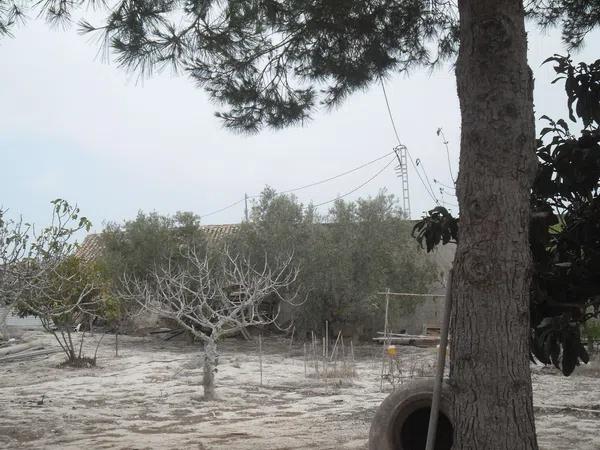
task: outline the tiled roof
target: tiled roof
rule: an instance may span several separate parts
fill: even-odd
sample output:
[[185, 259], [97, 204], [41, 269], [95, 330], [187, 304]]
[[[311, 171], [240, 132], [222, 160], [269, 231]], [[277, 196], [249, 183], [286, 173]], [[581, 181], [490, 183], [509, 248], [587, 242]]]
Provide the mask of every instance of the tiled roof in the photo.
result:
[[200, 226], [200, 229], [204, 231], [207, 235], [209, 239], [216, 240], [229, 236], [236, 233], [240, 229], [240, 224], [219, 224], [215, 225], [206, 225]]
[[75, 252], [75, 256], [81, 259], [82, 261], [87, 262], [93, 261], [97, 259], [101, 256], [103, 250], [103, 246], [100, 234], [88, 234], [82, 243]]
[[[82, 243], [76, 251], [75, 255], [85, 262], [93, 261], [97, 259], [101, 256], [103, 249], [102, 239], [100, 234], [88, 234]], [[199, 228], [205, 232], [209, 240], [215, 241], [231, 235], [235, 233], [239, 230], [240, 226], [239, 224], [220, 224], [216, 225], [203, 225]]]

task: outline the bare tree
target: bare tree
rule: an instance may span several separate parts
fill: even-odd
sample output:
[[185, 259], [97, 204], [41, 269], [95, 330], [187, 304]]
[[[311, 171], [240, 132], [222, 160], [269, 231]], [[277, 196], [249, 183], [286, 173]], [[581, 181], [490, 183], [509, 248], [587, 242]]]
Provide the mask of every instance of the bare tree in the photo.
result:
[[[133, 298], [146, 309], [163, 317], [172, 319], [203, 343], [205, 352], [203, 381], [204, 399], [215, 400], [215, 374], [218, 363], [217, 342], [222, 338], [253, 326], [263, 326], [277, 322], [281, 302], [293, 303], [298, 291], [291, 291], [300, 270], [292, 265], [292, 255], [276, 263], [274, 267], [270, 266], [266, 259], [259, 270], [245, 256], [232, 254], [224, 247], [214, 259], [193, 249], [186, 249], [178, 259], [169, 258], [161, 265], [156, 266], [148, 280], [126, 279], [123, 284], [126, 291], [123, 295]], [[278, 302], [273, 309], [265, 307], [271, 297]]]

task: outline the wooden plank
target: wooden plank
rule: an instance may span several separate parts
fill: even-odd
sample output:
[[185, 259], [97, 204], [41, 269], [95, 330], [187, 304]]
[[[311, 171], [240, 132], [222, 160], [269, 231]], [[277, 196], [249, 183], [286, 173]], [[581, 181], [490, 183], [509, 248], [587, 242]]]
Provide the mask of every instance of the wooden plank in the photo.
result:
[[40, 344], [36, 342], [31, 343], [27, 343], [11, 345], [7, 347], [0, 349], [0, 357], [17, 353], [32, 349], [33, 347], [37, 346], [41, 348]]
[[409, 293], [381, 292], [377, 292], [378, 295], [402, 296], [407, 297], [431, 297], [442, 298], [446, 296], [442, 294], [433, 294], [413, 293]]
[[[424, 335], [419, 335], [399, 334], [387, 333], [387, 337], [390, 338], [421, 338], [438, 338], [438, 336]], [[385, 336], [381, 337], [382, 336], [379, 336], [372, 339], [381, 340], [385, 340]], [[384, 334], [381, 332], [377, 332], [377, 334]]]
[[34, 357], [47, 355], [62, 352], [62, 349], [43, 349], [45, 350], [40, 350], [28, 352], [24, 352], [7, 356], [0, 358], [0, 362], [6, 362], [15, 361], [23, 359], [33, 358]]

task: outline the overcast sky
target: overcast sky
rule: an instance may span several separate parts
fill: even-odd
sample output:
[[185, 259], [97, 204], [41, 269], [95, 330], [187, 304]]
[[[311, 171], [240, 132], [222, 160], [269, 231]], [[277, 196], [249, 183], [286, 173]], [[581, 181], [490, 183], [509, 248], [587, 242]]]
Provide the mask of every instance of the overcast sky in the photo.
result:
[[[71, 29], [66, 31], [50, 30], [44, 23], [32, 22], [16, 31], [14, 39], [5, 38], [0, 41], [0, 205], [37, 223], [44, 223], [49, 215], [51, 199], [60, 197], [79, 204], [83, 213], [92, 219], [96, 231], [106, 222], [133, 218], [139, 209], [170, 214], [182, 209], [202, 215], [232, 203], [245, 196], [259, 193], [266, 184], [283, 191], [336, 175], [391, 151], [396, 144], [379, 84], [353, 96], [337, 111], [317, 113], [306, 126], [251, 136], [235, 135], [225, 129], [213, 114], [216, 108], [188, 79], [165, 73], [139, 84], [135, 77], [97, 58], [97, 46]], [[449, 141], [453, 170], [458, 166], [459, 114], [454, 77], [450, 66], [430, 74], [426, 71], [392, 77], [386, 86], [400, 135], [415, 159], [419, 158], [437, 192], [433, 179], [451, 184], [445, 149], [435, 131], [442, 126]], [[530, 31], [530, 64], [536, 77], [536, 118], [544, 114], [564, 118], [565, 102], [562, 87], [548, 85], [554, 73], [550, 65], [540, 67], [540, 63], [554, 52], [566, 53], [556, 32], [542, 35], [534, 29]], [[332, 182], [297, 192], [300, 201], [321, 203], [353, 189], [377, 173], [388, 160], [384, 160]], [[402, 186], [391, 167], [347, 199], [373, 195], [383, 188], [399, 195]], [[411, 166], [408, 170], [413, 219], [433, 204]], [[243, 204], [204, 219], [203, 223], [234, 223], [243, 218]], [[590, 62], [600, 57], [600, 33], [589, 36], [587, 47], [574, 58]], [[456, 204], [456, 199], [445, 196], [445, 200]]]

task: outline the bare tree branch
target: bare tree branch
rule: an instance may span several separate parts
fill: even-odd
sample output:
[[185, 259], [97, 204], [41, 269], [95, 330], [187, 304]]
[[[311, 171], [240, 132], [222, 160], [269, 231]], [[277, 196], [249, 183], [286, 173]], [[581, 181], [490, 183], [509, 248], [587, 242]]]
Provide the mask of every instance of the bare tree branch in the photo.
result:
[[[167, 258], [163, 264], [155, 266], [148, 280], [143, 280], [124, 274], [122, 284], [124, 290], [120, 294], [124, 299], [137, 302], [145, 309], [162, 317], [173, 319], [183, 328], [202, 341], [205, 349], [204, 389], [206, 398], [214, 398], [214, 374], [217, 362], [216, 343], [222, 338], [252, 326], [263, 326], [277, 322], [281, 302], [293, 303], [299, 292], [291, 289], [298, 277], [299, 269], [293, 266], [293, 255], [270, 265], [266, 258], [261, 268], [257, 269], [248, 258], [242, 255], [233, 255], [226, 246], [213, 259], [207, 254], [202, 254], [194, 247], [182, 251], [180, 262], [176, 264], [172, 258]], [[270, 300], [277, 301], [275, 312], [264, 307]]]

